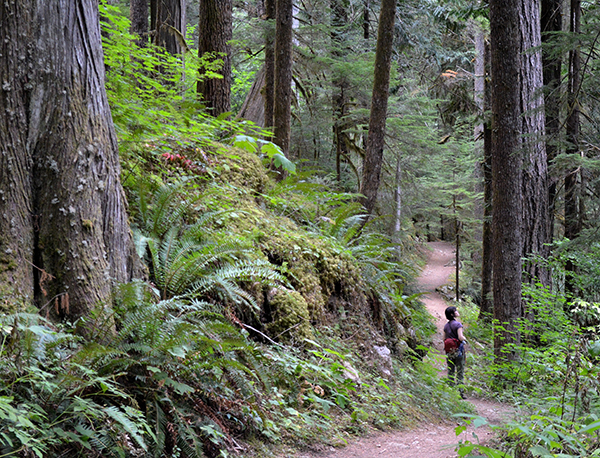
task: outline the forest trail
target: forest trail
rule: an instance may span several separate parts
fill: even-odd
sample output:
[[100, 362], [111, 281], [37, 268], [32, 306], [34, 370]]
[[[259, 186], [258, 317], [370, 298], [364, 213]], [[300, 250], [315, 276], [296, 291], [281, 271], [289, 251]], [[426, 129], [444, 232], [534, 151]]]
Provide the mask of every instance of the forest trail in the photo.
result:
[[[410, 430], [380, 432], [368, 437], [361, 438], [345, 447], [338, 449], [331, 447], [319, 453], [300, 453], [297, 458], [457, 458], [453, 445], [462, 440], [476, 441], [472, 433], [476, 433], [480, 442], [484, 443], [492, 438], [493, 432], [488, 427], [481, 427], [476, 430], [470, 425], [460, 436], [456, 437], [455, 428], [459, 425], [453, 418], [441, 419], [438, 423], [426, 422], [414, 425]], [[418, 280], [421, 291], [428, 292], [422, 299], [428, 310], [435, 319], [439, 331], [433, 340], [435, 352], [432, 356], [435, 367], [439, 369], [441, 374], [445, 374], [446, 366], [442, 348], [442, 340], [441, 333], [446, 322], [444, 311], [447, 305], [443, 298], [436, 289], [447, 283], [454, 270], [454, 246], [449, 242], [429, 242], [427, 253], [428, 261]], [[512, 410], [510, 406], [489, 400], [468, 397], [466, 401], [475, 407], [479, 415], [486, 418], [490, 424], [498, 424], [504, 422], [510, 417]], [[468, 329], [464, 332], [468, 335]], [[468, 366], [466, 375], [468, 378]]]

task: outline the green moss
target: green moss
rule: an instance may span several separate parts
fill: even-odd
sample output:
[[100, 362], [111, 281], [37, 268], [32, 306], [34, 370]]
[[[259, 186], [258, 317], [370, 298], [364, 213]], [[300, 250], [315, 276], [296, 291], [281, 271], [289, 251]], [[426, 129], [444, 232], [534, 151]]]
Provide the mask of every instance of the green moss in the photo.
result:
[[6, 258], [2, 257], [1, 259], [0, 257], [0, 273], [8, 271], [15, 269], [17, 265], [16, 261], [12, 258]]
[[307, 302], [299, 292], [280, 288], [273, 290], [269, 295], [269, 305], [273, 321], [267, 325], [267, 329], [270, 334], [280, 340], [285, 341], [295, 340], [300, 343], [305, 339], [314, 339], [314, 337], [310, 323], [310, 317]]
[[[344, 335], [356, 331], [344, 328], [351, 325], [349, 320], [341, 324], [340, 317], [356, 316], [361, 328], [382, 327], [372, 321], [373, 310], [369, 301], [370, 285], [366, 285], [362, 278], [360, 265], [347, 248], [334, 237], [311, 231], [312, 223], [305, 228], [286, 216], [289, 212], [300, 211], [318, 204], [296, 193], [269, 192], [277, 189], [257, 154], [215, 143], [202, 144], [201, 149], [178, 145], [186, 157], [207, 164], [204, 180], [195, 180], [189, 191], [202, 195], [196, 206], [200, 212], [225, 212], [211, 223], [212, 237], [218, 241], [221, 233], [225, 239], [235, 235], [244, 244], [254, 244], [256, 257], [261, 257], [278, 266], [289, 282], [287, 286], [296, 291], [293, 296], [302, 299], [302, 319], [315, 325], [338, 325], [344, 329]], [[283, 315], [278, 317], [272, 316], [265, 310], [268, 306], [259, 293], [256, 298], [262, 309], [261, 316], [271, 335], [276, 335], [286, 330], [287, 318]], [[306, 212], [299, 220], [310, 219], [317, 213], [316, 208]], [[163, 178], [169, 180], [174, 171], [170, 169]], [[272, 203], [274, 199], [282, 199], [276, 204]], [[300, 315], [293, 315], [297, 321]]]

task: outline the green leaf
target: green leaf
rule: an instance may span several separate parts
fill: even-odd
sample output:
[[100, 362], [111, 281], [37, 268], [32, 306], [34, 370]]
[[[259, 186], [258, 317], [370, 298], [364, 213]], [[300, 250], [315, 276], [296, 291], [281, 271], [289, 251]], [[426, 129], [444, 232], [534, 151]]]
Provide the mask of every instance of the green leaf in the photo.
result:
[[550, 451], [543, 447], [539, 445], [535, 445], [537, 446], [534, 446], [529, 449], [530, 453], [534, 455], [534, 456], [547, 457], [552, 457], [553, 455]]
[[294, 163], [281, 154], [275, 154], [273, 157], [273, 162], [276, 167], [281, 167], [292, 175], [296, 173], [296, 167]]
[[249, 136], [243, 135], [239, 135], [235, 137], [234, 146], [243, 149], [248, 152], [255, 152], [258, 150], [257, 141], [255, 138]]
[[196, 390], [194, 388], [184, 383], [178, 382], [173, 380], [169, 378], [167, 378], [165, 382], [165, 384], [171, 386], [177, 393], [181, 395], [185, 395], [187, 393], [192, 393]]

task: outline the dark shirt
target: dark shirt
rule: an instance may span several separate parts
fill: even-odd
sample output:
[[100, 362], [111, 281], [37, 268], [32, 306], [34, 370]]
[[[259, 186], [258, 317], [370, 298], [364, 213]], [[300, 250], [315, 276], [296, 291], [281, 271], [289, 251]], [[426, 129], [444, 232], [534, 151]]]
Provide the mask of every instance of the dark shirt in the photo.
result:
[[458, 329], [462, 328], [463, 326], [461, 323], [455, 320], [450, 320], [444, 327], [443, 332], [444, 330], [445, 339], [450, 338], [459, 339], [458, 333]]

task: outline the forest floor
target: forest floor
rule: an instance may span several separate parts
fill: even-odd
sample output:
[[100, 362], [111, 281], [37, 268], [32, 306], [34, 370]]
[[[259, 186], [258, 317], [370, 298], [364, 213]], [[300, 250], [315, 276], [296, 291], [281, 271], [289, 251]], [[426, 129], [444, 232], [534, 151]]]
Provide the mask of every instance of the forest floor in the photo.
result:
[[[493, 433], [487, 426], [475, 429], [471, 425], [457, 437], [455, 430], [459, 424], [457, 419], [441, 418], [438, 423], [425, 423], [417, 424], [409, 430], [378, 432], [370, 436], [361, 438], [345, 447], [338, 449], [330, 447], [318, 453], [300, 453], [297, 458], [453, 458], [458, 456], [453, 447], [461, 440], [477, 441], [473, 435], [477, 435], [480, 443], [484, 444], [493, 438]], [[443, 355], [441, 334], [445, 323], [444, 311], [448, 304], [436, 289], [448, 283], [449, 277], [455, 269], [453, 244], [443, 242], [429, 242], [427, 251], [428, 261], [418, 281], [421, 291], [429, 293], [423, 296], [423, 300], [429, 312], [435, 319], [439, 331], [433, 340], [435, 350], [432, 362], [440, 372], [440, 376], [444, 376], [446, 372], [445, 356]], [[479, 415], [487, 419], [490, 424], [497, 425], [507, 421], [514, 410], [509, 405], [490, 400], [468, 397], [467, 402], [473, 405]], [[468, 337], [468, 328], [465, 333]]]

